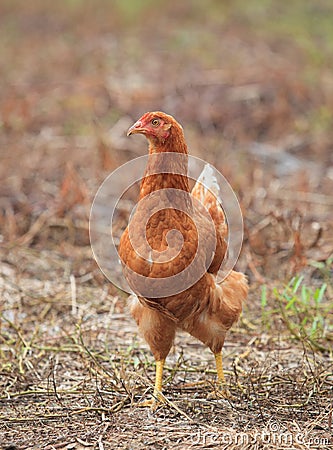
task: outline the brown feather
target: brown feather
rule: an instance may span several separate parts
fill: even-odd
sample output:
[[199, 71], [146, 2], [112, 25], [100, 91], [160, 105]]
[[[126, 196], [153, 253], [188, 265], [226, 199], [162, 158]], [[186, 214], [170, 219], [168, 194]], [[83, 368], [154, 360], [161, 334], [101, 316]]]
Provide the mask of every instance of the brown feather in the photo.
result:
[[[131, 228], [134, 232], [136, 244], [134, 249], [129, 234], [129, 227], [122, 235], [119, 247], [119, 254], [123, 264], [125, 276], [138, 298], [133, 304], [131, 310], [141, 332], [148, 343], [156, 359], [164, 359], [169, 352], [177, 328], [185, 330], [208, 346], [215, 354], [223, 348], [226, 332], [239, 317], [248, 291], [248, 285], [244, 274], [231, 271], [227, 278], [219, 285], [215, 283], [215, 276], [221, 265], [227, 250], [225, 239], [228, 231], [223, 211], [215, 196], [197, 183], [190, 197], [187, 174], [187, 148], [181, 126], [172, 117], [161, 112], [147, 114], [140, 119], [143, 123], [156, 117], [165, 125], [162, 137], [146, 135], [149, 141], [149, 160], [140, 190], [140, 200], [144, 200], [149, 195], [164, 189], [177, 189], [187, 194], [174, 197], [174, 208], [165, 209], [152, 214], [143, 230], [144, 218], [147, 213], [144, 202], [142, 207], [138, 206], [131, 219]], [[196, 283], [180, 293], [159, 298], [153, 296], [158, 290], [160, 278], [169, 278], [182, 272], [194, 259], [198, 246], [198, 233], [205, 238], [207, 254], [202, 254], [196, 263], [195, 270], [202, 270], [207, 258], [211, 256], [211, 263], [208, 269]], [[183, 245], [178, 255], [170, 262], [163, 262], [163, 258], [154, 256], [151, 260], [138, 255], [138, 250], [145, 248], [146, 239], [153, 250], [160, 252], [168, 249], [167, 232], [177, 229], [183, 236]], [[192, 209], [196, 198], [207, 208], [215, 227], [216, 241], [211, 239], [207, 217], [198, 210], [195, 223], [189, 215], [179, 209], [187, 208]], [[145, 284], [144, 278], [139, 282], [131, 277], [131, 270], [150, 279], [156, 279], [156, 289], [148, 296], [139, 295]], [[166, 169], [168, 160], [162, 161], [163, 173], [159, 173], [161, 160], [153, 156], [166, 152], [180, 153], [181, 157], [172, 160], [170, 170], [178, 173], [167, 173]], [[209, 249], [212, 242], [216, 244], [213, 249]]]

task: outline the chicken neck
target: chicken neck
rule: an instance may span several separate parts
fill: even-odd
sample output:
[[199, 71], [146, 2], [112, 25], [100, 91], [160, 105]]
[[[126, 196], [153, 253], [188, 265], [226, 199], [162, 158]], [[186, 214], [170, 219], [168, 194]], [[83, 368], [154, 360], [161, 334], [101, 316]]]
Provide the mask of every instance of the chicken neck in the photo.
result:
[[140, 199], [153, 192], [162, 189], [178, 189], [183, 191], [190, 192], [188, 180], [188, 157], [187, 146], [185, 142], [184, 137], [176, 133], [162, 143], [152, 139], [149, 142], [149, 152], [148, 161], [143, 180], [142, 180], [140, 192]]

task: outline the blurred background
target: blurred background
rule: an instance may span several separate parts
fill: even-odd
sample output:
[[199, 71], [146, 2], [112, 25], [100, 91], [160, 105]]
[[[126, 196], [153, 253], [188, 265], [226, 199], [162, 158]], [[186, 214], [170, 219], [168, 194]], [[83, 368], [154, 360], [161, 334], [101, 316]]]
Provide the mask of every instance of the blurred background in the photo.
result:
[[[258, 437], [265, 428], [277, 438], [292, 427], [298, 438], [303, 428], [306, 449], [312, 432], [332, 437], [333, 169], [333, 0], [181, 0], [59, 0], [0, 0], [0, 422], [0, 447], [7, 448], [114, 448], [183, 448], [200, 423], [229, 429], [249, 432]], [[186, 389], [185, 381], [213, 380], [215, 367], [210, 352], [187, 334], [180, 334], [168, 359], [166, 395], [178, 404], [153, 414], [132, 405], [149, 394], [154, 372], [153, 359], [130, 316], [125, 295], [108, 282], [93, 259], [89, 241], [89, 211], [97, 189], [108, 174], [123, 163], [148, 152], [144, 137], [126, 138], [126, 131], [145, 111], [161, 109], [174, 116], [183, 125], [190, 153], [212, 163], [227, 179], [238, 195], [245, 223], [243, 248], [237, 267], [250, 277], [250, 294], [239, 323], [230, 331], [224, 350], [227, 378], [236, 401], [212, 401], [207, 393], [212, 385]], [[120, 216], [119, 226], [124, 227], [127, 219]]]
[[[89, 253], [88, 222], [89, 209], [96, 190], [106, 175], [126, 161], [147, 152], [144, 140], [126, 138], [126, 129], [147, 110], [163, 110], [173, 115], [184, 127], [191, 154], [202, 157], [216, 166], [227, 178], [239, 196], [245, 219], [245, 241], [239, 268], [246, 271], [252, 281], [261, 283], [271, 279], [284, 279], [301, 270], [310, 270], [310, 277], [317, 268], [307, 265], [312, 261], [326, 264], [333, 250], [333, 154], [332, 150], [333, 120], [333, 7], [330, 0], [280, 2], [275, 0], [219, 1], [100, 0], [96, 1], [70, 0], [59, 2], [2, 0], [0, 7], [1, 74], [0, 95], [0, 138], [1, 146], [0, 223], [3, 250], [15, 244], [43, 251], [51, 249], [80, 260], [77, 270], [82, 274], [94, 264]], [[85, 256], [87, 268], [82, 265]]]

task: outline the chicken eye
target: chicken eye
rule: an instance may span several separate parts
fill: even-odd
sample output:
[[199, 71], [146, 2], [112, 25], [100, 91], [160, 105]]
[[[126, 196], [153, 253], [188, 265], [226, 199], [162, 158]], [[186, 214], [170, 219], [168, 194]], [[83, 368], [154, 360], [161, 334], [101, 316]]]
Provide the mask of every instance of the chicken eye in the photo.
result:
[[157, 119], [153, 119], [151, 122], [151, 124], [155, 127], [157, 127], [160, 123], [161, 122]]

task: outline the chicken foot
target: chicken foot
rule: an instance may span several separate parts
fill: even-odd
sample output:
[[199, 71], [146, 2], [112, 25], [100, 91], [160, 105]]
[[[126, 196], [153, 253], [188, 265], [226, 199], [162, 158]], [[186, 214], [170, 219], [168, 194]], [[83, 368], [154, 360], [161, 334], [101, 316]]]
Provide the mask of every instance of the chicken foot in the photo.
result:
[[165, 359], [161, 359], [156, 361], [156, 365], [155, 384], [154, 389], [153, 396], [150, 400], [144, 401], [139, 403], [138, 406], [142, 407], [146, 407], [157, 408], [158, 404], [160, 403], [164, 403], [164, 399], [162, 395], [161, 394], [162, 390], [162, 386], [163, 370], [165, 362]]
[[231, 394], [226, 385], [224, 374], [223, 365], [222, 352], [221, 352], [214, 354], [216, 364], [216, 368], [218, 381], [218, 386], [216, 391], [212, 393], [211, 398], [231, 398]]
[[222, 353], [223, 352], [219, 352], [219, 353], [214, 354], [216, 365], [217, 375], [219, 384], [221, 384], [221, 385], [225, 384], [225, 380], [223, 368]]
[[[220, 394], [224, 394], [226, 391], [226, 384], [225, 380], [223, 367], [222, 352], [217, 352], [219, 353], [214, 354], [215, 361], [216, 363], [216, 367], [218, 382], [218, 390]], [[196, 387], [202, 385], [207, 385], [208, 381], [206, 380], [202, 380], [204, 381], [199, 381], [191, 383], [187, 383], [183, 386], [185, 387]]]

